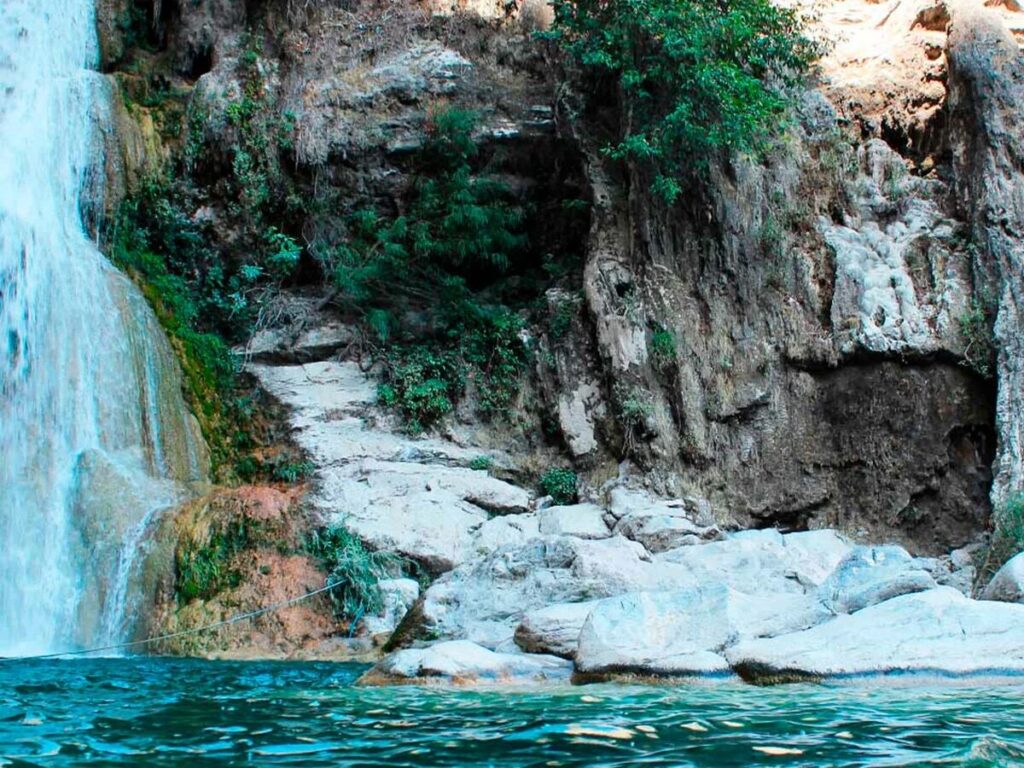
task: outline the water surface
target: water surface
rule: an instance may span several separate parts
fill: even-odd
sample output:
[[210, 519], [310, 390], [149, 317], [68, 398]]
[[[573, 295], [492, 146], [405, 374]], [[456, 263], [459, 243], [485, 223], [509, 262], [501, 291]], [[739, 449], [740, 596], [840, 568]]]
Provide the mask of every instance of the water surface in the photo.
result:
[[760, 689], [731, 683], [703, 687], [588, 686], [510, 691], [451, 690], [418, 688], [360, 689], [351, 685], [363, 668], [348, 664], [220, 662], [149, 659], [104, 659], [68, 661], [0, 662], [0, 765], [21, 766], [275, 766], [636, 766], [858, 766], [1024, 766], [1024, 687], [979, 687], [927, 685], [792, 686]]

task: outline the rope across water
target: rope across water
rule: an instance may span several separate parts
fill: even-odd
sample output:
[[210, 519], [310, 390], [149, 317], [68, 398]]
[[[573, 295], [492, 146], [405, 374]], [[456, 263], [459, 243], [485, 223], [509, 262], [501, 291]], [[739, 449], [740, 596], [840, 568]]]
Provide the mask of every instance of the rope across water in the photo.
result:
[[199, 627], [178, 631], [140, 640], [81, 649], [26, 656], [10, 657], [0, 657], [0, 663], [36, 660], [87, 655], [139, 647], [215, 629], [258, 617], [270, 612], [293, 605], [336, 588], [339, 584], [333, 583], [294, 598], [279, 602], [272, 605]]

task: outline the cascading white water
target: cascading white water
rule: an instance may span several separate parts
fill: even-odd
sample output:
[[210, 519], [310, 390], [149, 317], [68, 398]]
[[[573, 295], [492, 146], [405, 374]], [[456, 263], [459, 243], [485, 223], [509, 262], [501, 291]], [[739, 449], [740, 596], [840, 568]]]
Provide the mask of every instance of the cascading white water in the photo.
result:
[[112, 640], [125, 631], [126, 582], [145, 521], [155, 510], [179, 499], [183, 483], [200, 478], [206, 470], [193, 425], [182, 400], [179, 371], [168, 343], [140, 293], [103, 258], [83, 227], [83, 191], [103, 168], [102, 128], [108, 109], [108, 82], [92, 70], [98, 58], [93, 0], [1, 0], [0, 5], [0, 655], [24, 655]]

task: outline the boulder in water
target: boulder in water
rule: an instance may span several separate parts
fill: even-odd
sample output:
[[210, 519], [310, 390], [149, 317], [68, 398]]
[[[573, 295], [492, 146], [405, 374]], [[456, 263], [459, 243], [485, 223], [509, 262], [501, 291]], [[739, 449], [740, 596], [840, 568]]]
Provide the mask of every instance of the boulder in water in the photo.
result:
[[461, 640], [438, 643], [424, 648], [406, 649], [390, 654], [362, 676], [356, 683], [364, 686], [383, 685], [445, 683], [463, 685], [494, 683], [532, 683], [568, 680], [571, 672], [571, 663], [557, 657], [531, 654], [497, 653], [469, 641]]
[[808, 628], [828, 619], [829, 614], [812, 595], [782, 594], [771, 596], [742, 594], [717, 582], [693, 588], [674, 591], [633, 593], [602, 600], [593, 607], [580, 632], [576, 660], [578, 678], [584, 681], [630, 675], [662, 677], [682, 677], [729, 674], [730, 668], [722, 653], [725, 648], [744, 638], [767, 637]]
[[739, 643], [724, 654], [737, 672], [747, 681], [765, 683], [871, 675], [887, 675], [912, 672], [948, 675], [1024, 675], [1024, 606], [971, 600], [949, 586], [903, 595], [800, 632]]

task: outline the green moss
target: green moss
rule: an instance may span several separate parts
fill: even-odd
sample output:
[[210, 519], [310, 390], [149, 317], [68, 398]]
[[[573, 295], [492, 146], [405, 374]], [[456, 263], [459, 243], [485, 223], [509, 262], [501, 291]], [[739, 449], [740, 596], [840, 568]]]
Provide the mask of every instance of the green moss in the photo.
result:
[[251, 547], [258, 536], [258, 525], [244, 518], [237, 518], [212, 528], [201, 542], [187, 537], [179, 545], [176, 555], [177, 576], [176, 592], [180, 601], [188, 602], [194, 599], [210, 599], [225, 589], [237, 587], [241, 580], [241, 574], [230, 566], [233, 556]]

